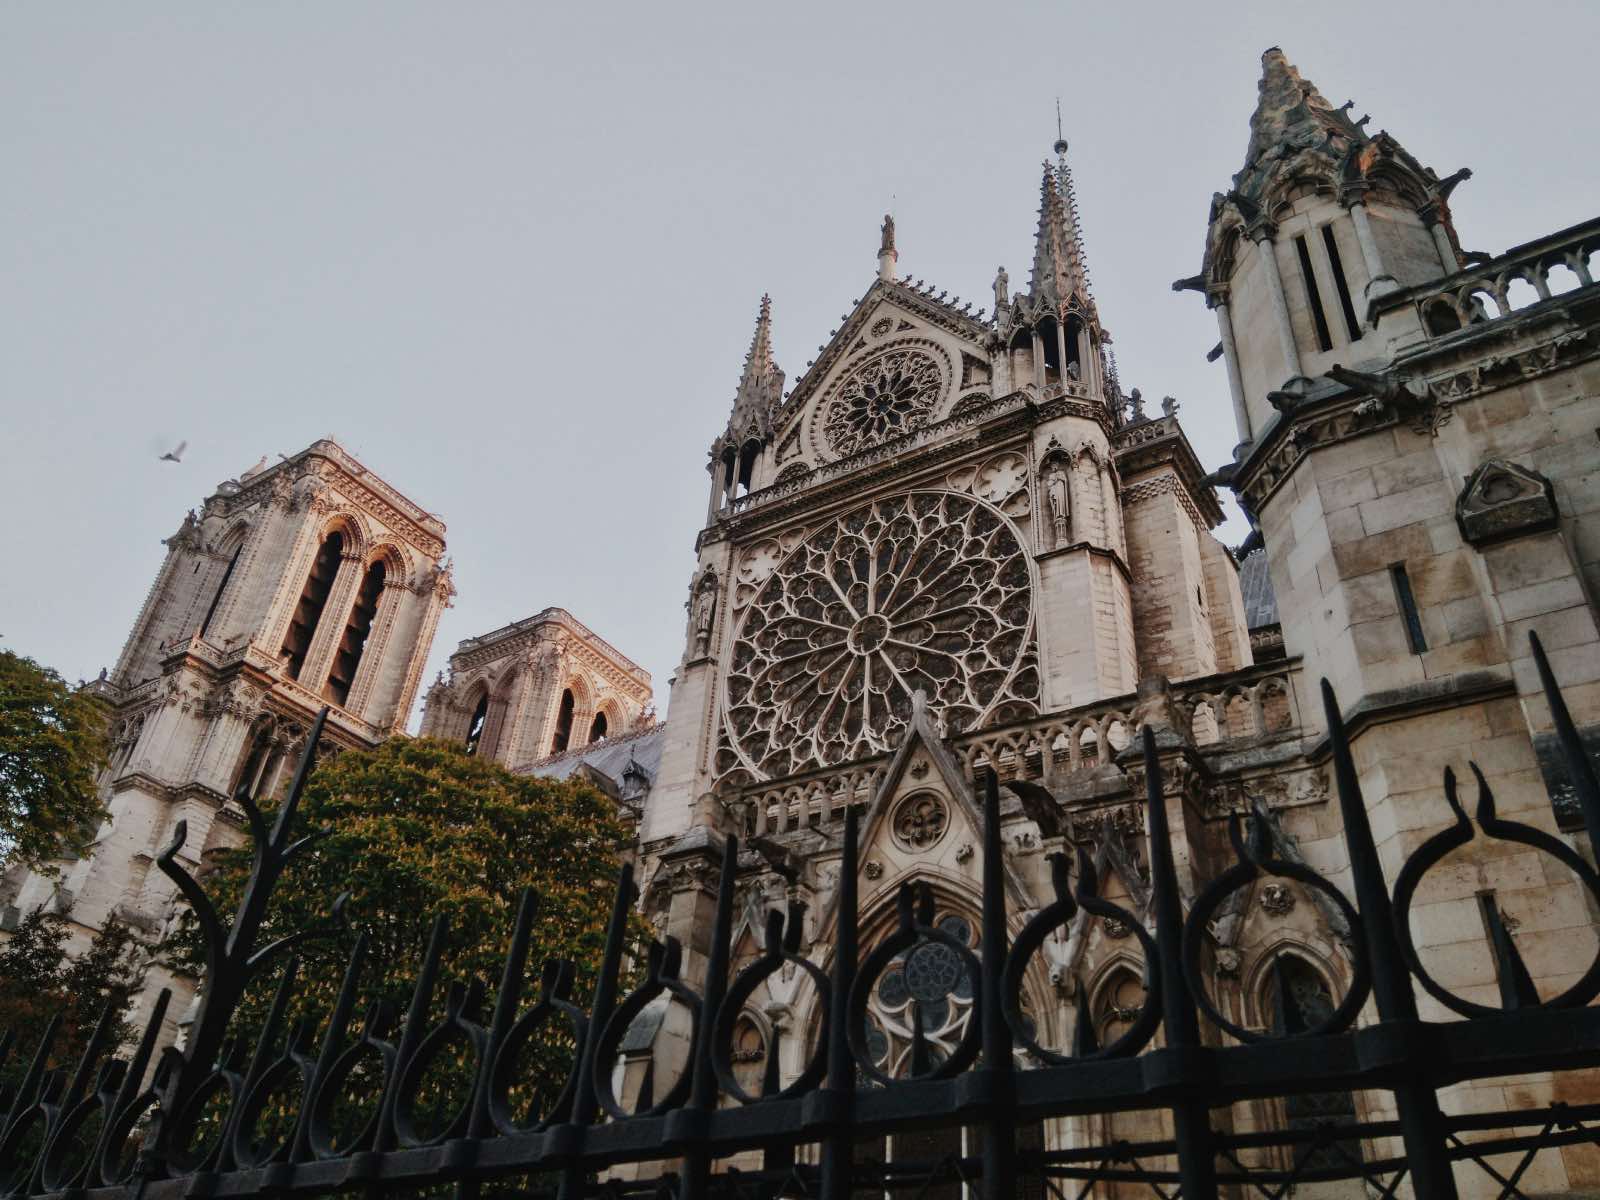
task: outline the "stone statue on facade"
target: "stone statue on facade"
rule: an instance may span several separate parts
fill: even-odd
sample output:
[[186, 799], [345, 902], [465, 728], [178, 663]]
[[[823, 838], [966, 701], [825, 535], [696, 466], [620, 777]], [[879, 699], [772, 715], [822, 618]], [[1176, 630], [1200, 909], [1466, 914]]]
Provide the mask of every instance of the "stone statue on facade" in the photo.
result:
[[1065, 462], [1057, 457], [1048, 464], [1044, 477], [1044, 491], [1053, 533], [1054, 545], [1059, 548], [1069, 540], [1071, 511], [1070, 482]]
[[1009, 301], [1009, 283], [1008, 274], [1004, 266], [999, 266], [994, 282], [995, 311], [997, 319], [1001, 316]]
[[693, 603], [693, 620], [696, 657], [703, 657], [709, 653], [716, 608], [716, 577], [714, 573], [708, 573], [698, 586]]

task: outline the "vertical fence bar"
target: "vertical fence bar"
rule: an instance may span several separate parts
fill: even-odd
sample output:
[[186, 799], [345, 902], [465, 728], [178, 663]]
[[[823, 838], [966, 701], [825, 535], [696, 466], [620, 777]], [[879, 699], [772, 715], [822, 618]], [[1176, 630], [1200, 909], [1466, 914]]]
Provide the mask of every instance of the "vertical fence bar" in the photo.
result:
[[1446, 1130], [1433, 1086], [1418, 1069], [1428, 1049], [1418, 1036], [1406, 1037], [1408, 1024], [1419, 1035], [1422, 1031], [1410, 978], [1396, 938], [1390, 893], [1382, 870], [1339, 706], [1332, 686], [1324, 679], [1321, 686], [1341, 815], [1363, 935], [1368, 951], [1380, 1024], [1398, 1023], [1396, 1045], [1407, 1045], [1407, 1060], [1400, 1065], [1404, 1075], [1393, 1088], [1407, 1159], [1416, 1194], [1434, 1200], [1452, 1200], [1458, 1194], [1446, 1147]]
[[1148, 816], [1151, 885], [1166, 1051], [1173, 1058], [1183, 1093], [1172, 1104], [1175, 1140], [1178, 1153], [1182, 1200], [1214, 1200], [1218, 1196], [1215, 1169], [1215, 1151], [1207, 1104], [1200, 1089], [1206, 1081], [1199, 1076], [1201, 1047], [1196, 1009], [1183, 972], [1181, 946], [1183, 918], [1172, 854], [1161, 769], [1153, 730], [1147, 725], [1141, 730]]
[[726, 993], [735, 881], [737, 873], [738, 839], [730, 833], [725, 839], [719, 887], [702, 994], [702, 1008], [691, 1057], [692, 1083], [686, 1123], [691, 1140], [679, 1181], [679, 1200], [699, 1200], [706, 1195], [713, 1158], [707, 1140], [706, 1117], [716, 1108], [718, 1086], [712, 1059], [712, 1032]]
[[[984, 803], [981, 950], [981, 1004], [983, 1071], [988, 1078], [989, 1117], [984, 1127], [982, 1189], [983, 1200], [1013, 1200], [1017, 1194], [1017, 1178], [1012, 1041], [1002, 1007], [1002, 979], [1007, 951], [1005, 869], [1001, 837], [998, 777], [992, 766], [985, 776]], [[920, 1017], [914, 1023], [920, 1030]]]
[[[620, 869], [614, 905], [608, 925], [601, 969], [596, 982], [586, 1034], [575, 1063], [578, 1075], [570, 1124], [580, 1133], [595, 1119], [598, 1103], [593, 1077], [600, 1038], [614, 1007], [622, 957], [626, 944], [628, 918], [637, 895], [631, 863]], [[587, 1169], [582, 1161], [571, 1161], [562, 1171], [558, 1200], [582, 1200]]]
[[834, 963], [831, 984], [827, 1084], [815, 1098], [826, 1102], [831, 1127], [822, 1147], [819, 1200], [849, 1200], [852, 1186], [854, 1142], [851, 1130], [855, 1084], [855, 1070], [848, 1041], [849, 994], [857, 971], [858, 943], [857, 917], [858, 895], [858, 811], [847, 799], [844, 817], [843, 846], [838, 884]]

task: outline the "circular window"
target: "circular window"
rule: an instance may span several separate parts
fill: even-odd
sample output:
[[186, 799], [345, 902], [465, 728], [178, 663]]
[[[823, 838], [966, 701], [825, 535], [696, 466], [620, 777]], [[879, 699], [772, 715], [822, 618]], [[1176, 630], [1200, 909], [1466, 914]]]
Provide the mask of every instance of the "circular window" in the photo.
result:
[[[1036, 712], [1039, 684], [1032, 653], [1032, 595], [1029, 562], [1013, 526], [996, 509], [969, 496], [928, 492], [881, 500], [844, 514], [813, 533], [779, 564], [755, 595], [736, 635], [727, 681], [727, 770], [740, 763], [770, 779], [882, 752], [897, 744], [910, 720], [913, 693], [920, 689], [953, 735], [991, 720], [1018, 719]], [[935, 840], [930, 812], [916, 836]]]
[[901, 346], [887, 349], [871, 357], [846, 375], [821, 410], [821, 429], [828, 446], [837, 456], [847, 456], [925, 424], [943, 397], [945, 373], [937, 359], [926, 350]]

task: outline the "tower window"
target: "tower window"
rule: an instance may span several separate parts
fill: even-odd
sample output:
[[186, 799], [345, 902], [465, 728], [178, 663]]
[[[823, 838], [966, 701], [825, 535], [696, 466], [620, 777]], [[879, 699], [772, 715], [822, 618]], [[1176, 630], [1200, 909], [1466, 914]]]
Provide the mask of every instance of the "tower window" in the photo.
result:
[[1414, 596], [1406, 568], [1403, 564], [1392, 564], [1390, 570], [1410, 649], [1415, 654], [1424, 654], [1428, 649]]
[[339, 568], [344, 546], [344, 536], [336, 530], [328, 535], [317, 552], [287, 632], [281, 653], [291, 679], [298, 679]]
[[324, 696], [343, 707], [347, 703], [351, 687], [376, 615], [386, 576], [386, 565], [380, 559], [369, 566], [355, 600], [324, 688]]
[[1346, 275], [1342, 263], [1332, 225], [1325, 225], [1322, 231], [1334, 281], [1351, 342], [1356, 341], [1363, 335], [1353, 305]]
[[563, 693], [558, 712], [555, 732], [552, 743], [551, 754], [560, 754], [569, 748], [574, 717], [575, 701], [571, 689], [567, 689]]
[[476, 705], [469, 724], [466, 740], [466, 752], [469, 756], [476, 755], [479, 749], [487, 718], [489, 703], [488, 694], [486, 690]]
[[1325, 315], [1316, 281], [1308, 247], [1303, 236], [1296, 236], [1294, 240], [1302, 272], [1309, 308], [1312, 313], [1320, 349], [1325, 352], [1332, 348], [1331, 334]]
[[222, 578], [210, 603], [199, 631], [202, 637], [206, 634], [218, 608], [223, 594], [229, 582], [242, 552], [243, 546], [242, 541], [232, 555], [224, 571]]
[[608, 724], [605, 712], [600, 712], [595, 715], [590, 731], [589, 742], [593, 743], [602, 740], [607, 735]]

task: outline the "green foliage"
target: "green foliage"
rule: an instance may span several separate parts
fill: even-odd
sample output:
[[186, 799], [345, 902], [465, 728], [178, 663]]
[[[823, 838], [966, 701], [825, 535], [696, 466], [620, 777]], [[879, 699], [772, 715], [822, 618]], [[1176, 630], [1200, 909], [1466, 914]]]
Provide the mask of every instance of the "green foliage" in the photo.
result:
[[[525, 996], [532, 997], [543, 958], [568, 957], [577, 965], [579, 993], [588, 993], [599, 965], [624, 832], [611, 802], [589, 786], [513, 774], [451, 742], [395, 737], [371, 751], [348, 750], [322, 760], [308, 781], [299, 814], [305, 831], [325, 832], [284, 874], [273, 896], [259, 945], [306, 928], [331, 929], [328, 914], [337, 895], [349, 891], [349, 931], [304, 943], [291, 1013], [325, 1018], [331, 1009], [356, 930], [371, 935], [362, 1000], [390, 1000], [403, 1012], [436, 914], [446, 915], [450, 929], [444, 979], [480, 978], [493, 995], [522, 889], [532, 886], [538, 898]], [[212, 855], [214, 869], [203, 881], [224, 920], [231, 919], [249, 874], [252, 851], [245, 847]], [[264, 1015], [280, 973], [251, 986], [234, 1031], [251, 1037]], [[178, 965], [198, 973], [203, 967], [203, 949], [192, 922], [186, 922], [168, 948]], [[566, 1072], [553, 1056], [543, 1067]], [[435, 1016], [442, 1005], [443, 985], [435, 999]]]
[[[111, 920], [95, 937], [85, 952], [72, 959], [66, 955], [70, 930], [66, 919], [40, 909], [27, 915], [0, 949], [0, 1031], [14, 1031], [17, 1039], [5, 1073], [13, 1078], [23, 1071], [50, 1019], [58, 1013], [63, 1017], [52, 1057], [54, 1065], [74, 1065], [108, 1001], [114, 1003], [117, 1012], [124, 1015], [139, 982], [138, 947], [126, 926]], [[113, 1048], [129, 1043], [136, 1031], [120, 1016], [112, 1031]]]
[[0, 865], [19, 863], [47, 871], [51, 860], [81, 849], [94, 834], [105, 813], [98, 799], [97, 776], [107, 763], [108, 743], [104, 707], [92, 694], [69, 686], [56, 672], [9, 651], [0, 651]]

